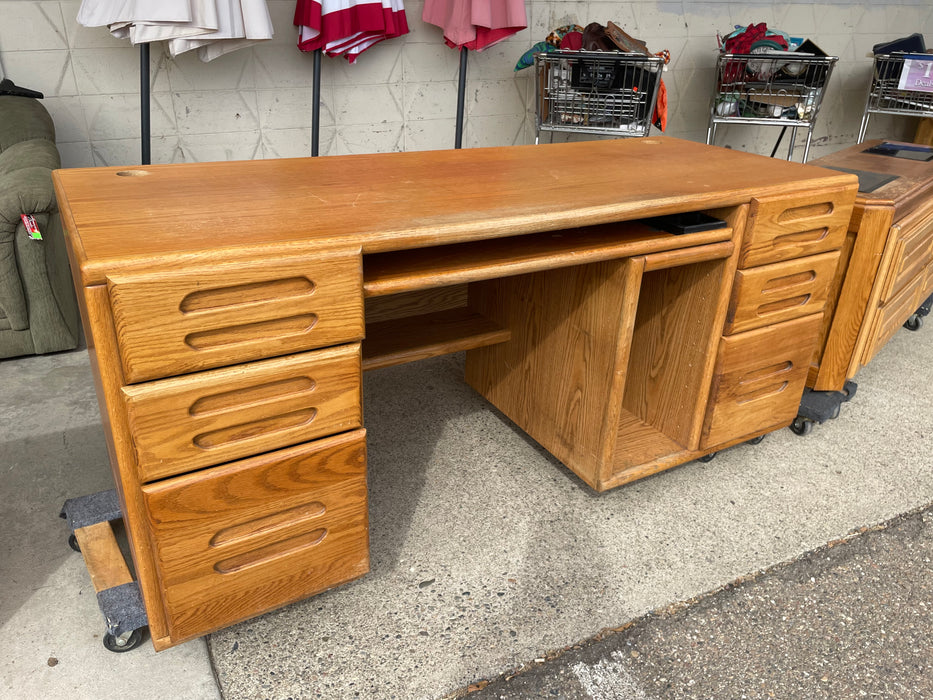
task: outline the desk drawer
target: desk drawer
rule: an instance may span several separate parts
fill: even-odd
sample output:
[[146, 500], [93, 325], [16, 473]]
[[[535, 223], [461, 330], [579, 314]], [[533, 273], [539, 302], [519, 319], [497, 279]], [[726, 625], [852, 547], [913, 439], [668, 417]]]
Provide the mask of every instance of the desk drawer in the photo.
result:
[[915, 280], [933, 260], [933, 218], [915, 227], [897, 229], [894, 252], [891, 265], [887, 274], [882, 292], [882, 302], [891, 299]]
[[851, 188], [838, 188], [815, 193], [803, 193], [792, 197], [782, 196], [754, 199], [751, 204], [748, 227], [743, 242], [739, 263], [739, 267], [750, 267], [808, 256], [839, 249], [844, 241], [852, 209]]
[[176, 643], [300, 599], [363, 575], [369, 570], [367, 498], [365, 471], [365, 430], [358, 431], [142, 487], [172, 643]]
[[800, 259], [737, 271], [732, 299], [728, 313], [725, 329], [726, 334], [737, 333], [823, 311], [835, 272], [839, 253], [832, 252]]
[[702, 448], [710, 448], [744, 436], [789, 424], [797, 414], [810, 362], [815, 348], [823, 314], [812, 315], [721, 339], [702, 444]]
[[130, 430], [134, 437], [140, 480], [146, 482], [296, 444], [320, 437], [361, 427], [360, 344], [352, 344], [122, 388]]
[[293, 256], [279, 259], [222, 263], [209, 267], [192, 267], [160, 272], [108, 276], [108, 287], [122, 364], [128, 384], [358, 340], [363, 336], [361, 256], [344, 253], [325, 256]]
[[861, 364], [866, 366], [882, 347], [887, 344], [904, 323], [917, 309], [925, 299], [924, 292], [925, 275], [918, 275], [911, 283], [876, 311], [872, 324], [868, 344]]

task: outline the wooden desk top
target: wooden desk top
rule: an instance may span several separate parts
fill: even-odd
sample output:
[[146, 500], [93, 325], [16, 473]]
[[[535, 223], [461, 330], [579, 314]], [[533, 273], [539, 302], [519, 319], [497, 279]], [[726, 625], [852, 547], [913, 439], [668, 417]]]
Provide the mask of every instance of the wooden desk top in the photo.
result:
[[897, 179], [883, 185], [871, 192], [859, 192], [856, 202], [895, 205], [894, 221], [898, 220], [929, 198], [928, 190], [933, 187], [933, 161], [921, 162], [878, 154], [864, 153], [867, 149], [885, 141], [878, 139], [863, 142], [812, 161], [811, 164], [823, 167], [840, 167], [888, 175], [896, 175]]
[[229, 249], [272, 255], [336, 246], [360, 247], [363, 252], [379, 252], [591, 225], [660, 214], [734, 205], [791, 188], [852, 185], [853, 175], [667, 137], [655, 137], [529, 146], [290, 159], [57, 170], [53, 175], [64, 225], [71, 238], [72, 256], [83, 284], [102, 283], [111, 271], [138, 268], [141, 260], [157, 263]]

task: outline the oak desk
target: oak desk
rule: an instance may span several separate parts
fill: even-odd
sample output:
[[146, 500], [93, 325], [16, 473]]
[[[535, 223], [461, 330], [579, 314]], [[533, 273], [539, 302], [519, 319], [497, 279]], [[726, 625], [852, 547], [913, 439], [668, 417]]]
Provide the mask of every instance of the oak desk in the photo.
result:
[[893, 336], [933, 292], [933, 160], [924, 162], [865, 152], [883, 141], [875, 140], [854, 145], [814, 161], [813, 165], [864, 173], [867, 185], [858, 195], [832, 286], [831, 301], [826, 311], [819, 349], [810, 371], [808, 385], [819, 391], [841, 391], [846, 381], [854, 377]]
[[[82, 309], [117, 488], [155, 647], [164, 648], [363, 575], [368, 569], [365, 435], [360, 397], [361, 371], [466, 349], [466, 380], [594, 489], [605, 490], [789, 424], [796, 412], [857, 185], [855, 176], [669, 138], [648, 138], [472, 150], [57, 171], [54, 176]], [[645, 216], [706, 211], [725, 222], [718, 229], [676, 236], [645, 225]]]

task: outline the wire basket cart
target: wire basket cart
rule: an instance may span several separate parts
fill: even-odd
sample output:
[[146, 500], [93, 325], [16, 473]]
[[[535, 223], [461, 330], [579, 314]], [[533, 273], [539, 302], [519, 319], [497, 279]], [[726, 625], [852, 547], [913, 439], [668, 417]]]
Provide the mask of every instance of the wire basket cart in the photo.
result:
[[787, 128], [791, 129], [787, 160], [793, 159], [798, 128], [805, 128], [807, 134], [802, 161], [807, 162], [814, 127], [826, 87], [838, 58], [833, 56], [802, 56], [787, 51], [757, 54], [719, 54], [717, 61], [715, 91], [711, 102], [707, 144], [713, 144], [718, 125], [736, 123], [783, 127], [771, 155], [773, 157]]
[[536, 94], [536, 144], [541, 132], [570, 132], [623, 137], [640, 137], [648, 135], [657, 99], [664, 59], [660, 57], [608, 51], [561, 51], [535, 54]]
[[875, 55], [872, 78], [869, 88], [857, 142], [862, 143], [866, 134], [871, 114], [884, 114], [920, 117], [933, 117], [933, 54], [896, 53]]

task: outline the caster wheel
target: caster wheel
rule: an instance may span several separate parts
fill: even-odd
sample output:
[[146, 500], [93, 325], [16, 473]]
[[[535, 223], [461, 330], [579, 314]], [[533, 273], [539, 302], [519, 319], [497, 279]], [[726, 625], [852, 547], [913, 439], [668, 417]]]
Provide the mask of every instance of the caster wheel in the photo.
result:
[[110, 651], [118, 653], [126, 652], [138, 647], [143, 640], [143, 628], [137, 628], [131, 632], [120, 645], [121, 638], [115, 636], [109, 633], [105, 634], [103, 638], [103, 645]]
[[837, 419], [840, 414], [840, 406], [836, 405], [833, 409], [831, 417], [831, 419]]
[[759, 444], [765, 439], [765, 435], [761, 435], [746, 441], [746, 444], [751, 445], [755, 445]]
[[793, 421], [789, 427], [796, 435], [805, 435], [812, 431], [813, 426], [813, 422], [805, 418], [798, 416]]
[[707, 463], [713, 460], [717, 453], [713, 452], [708, 454], [707, 454], [700, 457], [696, 460], [702, 463]]
[[908, 318], [903, 325], [904, 328], [911, 331], [917, 331], [922, 327], [923, 323], [923, 318], [915, 314]]
[[71, 549], [76, 552], [80, 552], [81, 551], [76, 537], [74, 533], [71, 533], [68, 538], [68, 544]]

